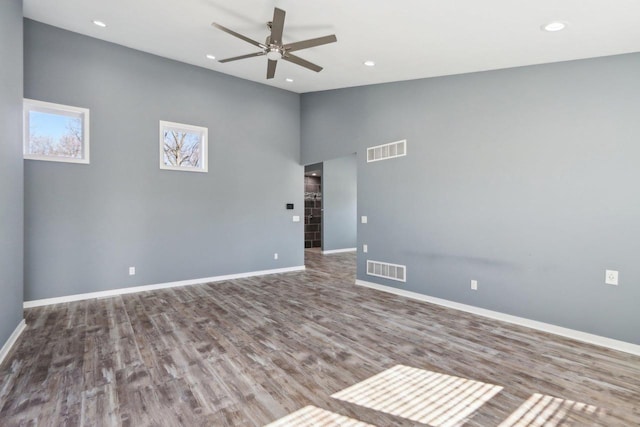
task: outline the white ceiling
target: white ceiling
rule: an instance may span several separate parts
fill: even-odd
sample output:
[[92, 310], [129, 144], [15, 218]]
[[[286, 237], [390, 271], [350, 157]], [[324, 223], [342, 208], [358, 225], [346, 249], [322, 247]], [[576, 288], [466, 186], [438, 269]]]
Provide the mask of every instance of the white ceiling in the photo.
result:
[[[24, 0], [24, 16], [35, 20], [140, 50], [242, 78], [300, 93], [379, 83], [619, 54], [640, 51], [640, 0], [274, 0]], [[339, 42], [296, 52], [299, 56], [324, 67], [319, 74], [280, 60], [275, 78], [266, 81], [266, 56], [224, 64], [204, 58], [211, 53], [219, 59], [255, 52], [259, 49], [210, 26], [214, 21], [262, 43], [268, 34], [266, 22], [272, 19], [274, 5], [287, 11], [283, 40], [287, 43], [335, 33]], [[554, 33], [541, 31], [542, 24], [557, 20], [568, 22], [567, 30]], [[104, 21], [109, 27], [100, 29], [91, 22], [96, 19]], [[376, 67], [363, 67], [364, 60], [375, 60]], [[295, 79], [291, 84], [285, 78]]]

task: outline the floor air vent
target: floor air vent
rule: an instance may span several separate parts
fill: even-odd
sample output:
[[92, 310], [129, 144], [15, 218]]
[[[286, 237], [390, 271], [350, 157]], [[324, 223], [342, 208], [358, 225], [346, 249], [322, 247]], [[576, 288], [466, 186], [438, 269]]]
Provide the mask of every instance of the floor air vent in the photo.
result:
[[406, 282], [406, 266], [375, 261], [367, 260], [367, 273], [368, 275], [380, 277], [403, 282]]
[[406, 140], [402, 140], [394, 142], [377, 146], [371, 147], [367, 149], [367, 162], [371, 162], [389, 159], [406, 155]]

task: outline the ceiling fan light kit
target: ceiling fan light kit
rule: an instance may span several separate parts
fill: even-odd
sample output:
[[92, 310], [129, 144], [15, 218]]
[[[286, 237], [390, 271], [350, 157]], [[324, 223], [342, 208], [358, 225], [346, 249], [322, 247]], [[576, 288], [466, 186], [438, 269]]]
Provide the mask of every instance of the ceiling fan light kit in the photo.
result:
[[267, 69], [267, 79], [274, 78], [278, 60], [284, 60], [319, 73], [323, 68], [290, 53], [292, 52], [338, 41], [335, 35], [330, 35], [283, 45], [282, 37], [286, 12], [278, 8], [274, 8], [274, 13], [273, 20], [267, 23], [270, 33], [267, 37], [265, 43], [258, 42], [223, 26], [214, 22], [213, 26], [229, 34], [262, 49], [258, 52], [220, 60], [219, 62], [224, 63], [233, 61], [261, 56], [266, 56], [268, 60]]
[[266, 55], [269, 60], [276, 60], [276, 61], [282, 58], [283, 54], [278, 47], [270, 47]]

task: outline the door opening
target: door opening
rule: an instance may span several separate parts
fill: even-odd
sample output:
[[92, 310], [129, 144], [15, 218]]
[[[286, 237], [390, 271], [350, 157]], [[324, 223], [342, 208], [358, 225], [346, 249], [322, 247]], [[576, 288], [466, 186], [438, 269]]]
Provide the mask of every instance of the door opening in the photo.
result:
[[305, 166], [304, 201], [305, 205], [304, 228], [304, 244], [305, 249], [315, 248], [322, 249], [322, 217], [323, 211], [322, 202], [322, 163]]

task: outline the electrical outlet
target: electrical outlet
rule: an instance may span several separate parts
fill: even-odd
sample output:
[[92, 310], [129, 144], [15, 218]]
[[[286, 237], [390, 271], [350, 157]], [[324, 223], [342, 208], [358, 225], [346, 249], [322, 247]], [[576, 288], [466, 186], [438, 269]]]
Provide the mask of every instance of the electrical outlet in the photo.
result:
[[614, 270], [606, 270], [605, 275], [605, 283], [611, 285], [618, 285], [618, 276], [619, 272]]
[[278, 260], [278, 253], [274, 253], [274, 260]]
[[476, 280], [471, 280], [471, 290], [477, 290], [478, 288], [478, 281]]
[[300, 222], [301, 218], [300, 220], [300, 216], [296, 215], [295, 215], [292, 217], [292, 221], [295, 222]]
[[130, 267], [129, 268], [129, 275], [135, 275], [136, 273], [135, 268], [136, 267], [132, 266]]
[[368, 251], [368, 246], [367, 244], [363, 244], [363, 249], [362, 247], [363, 253], [367, 253]]
[[367, 216], [361, 216], [361, 222], [362, 224], [366, 224], [368, 221], [368, 220]]

